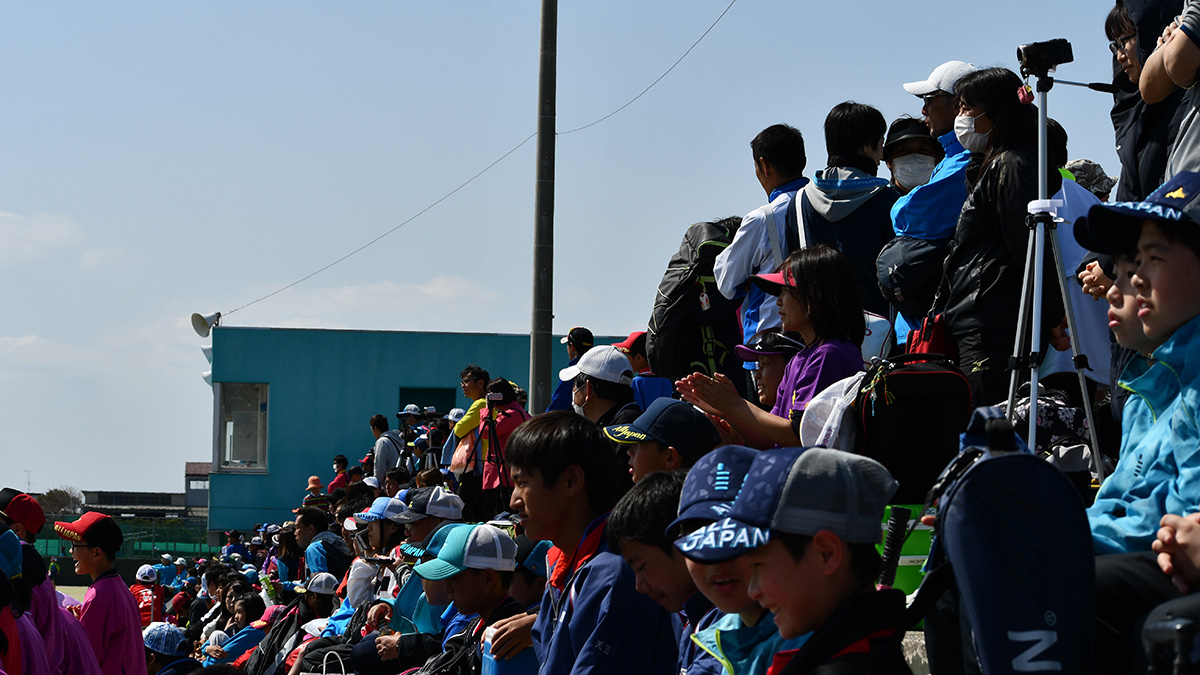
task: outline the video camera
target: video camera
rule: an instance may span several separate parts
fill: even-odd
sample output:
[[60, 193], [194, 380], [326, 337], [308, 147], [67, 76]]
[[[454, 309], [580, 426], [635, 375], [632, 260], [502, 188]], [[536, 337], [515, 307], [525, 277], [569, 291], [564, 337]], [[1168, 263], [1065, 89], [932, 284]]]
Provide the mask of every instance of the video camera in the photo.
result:
[[1033, 43], [1017, 46], [1017, 57], [1023, 76], [1035, 75], [1044, 78], [1050, 71], [1060, 64], [1073, 62], [1073, 52], [1070, 42], [1062, 38]]

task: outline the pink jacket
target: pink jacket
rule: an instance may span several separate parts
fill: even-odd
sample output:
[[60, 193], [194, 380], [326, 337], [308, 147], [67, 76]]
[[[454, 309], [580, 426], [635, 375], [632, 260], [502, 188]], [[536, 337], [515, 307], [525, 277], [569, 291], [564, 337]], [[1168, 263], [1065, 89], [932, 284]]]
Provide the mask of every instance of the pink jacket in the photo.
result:
[[51, 672], [47, 663], [45, 646], [42, 638], [28, 612], [25, 612], [17, 621], [17, 629], [21, 641], [22, 675], [50, 675]]
[[80, 616], [80, 622], [96, 655], [104, 675], [146, 675], [145, 651], [141, 631], [141, 618], [137, 605], [129, 589], [114, 569], [94, 581], [86, 593]]
[[47, 664], [50, 673], [64, 673], [67, 671], [61, 667], [63, 659], [62, 625], [63, 618], [59, 611], [59, 604], [53, 582], [46, 578], [42, 583], [33, 588], [29, 614], [44, 643]]
[[59, 607], [54, 610], [59, 612], [62, 645], [63, 645], [61, 668], [58, 672], [64, 675], [102, 675], [99, 663], [81, 624], [68, 610]]

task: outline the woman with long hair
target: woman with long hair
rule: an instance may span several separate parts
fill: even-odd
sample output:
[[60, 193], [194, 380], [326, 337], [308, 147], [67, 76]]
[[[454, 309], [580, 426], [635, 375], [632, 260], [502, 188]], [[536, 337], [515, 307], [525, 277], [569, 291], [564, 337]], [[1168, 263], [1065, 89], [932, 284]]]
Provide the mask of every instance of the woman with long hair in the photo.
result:
[[[944, 313], [948, 335], [958, 352], [958, 362], [970, 384], [974, 406], [995, 404], [1007, 396], [1008, 360], [1014, 344], [1029, 235], [1026, 219], [1028, 203], [1038, 198], [1037, 133], [1037, 110], [1017, 95], [1023, 83], [1015, 73], [1004, 68], [988, 68], [962, 77], [956, 86], [959, 107], [954, 130], [962, 145], [974, 154], [967, 170], [968, 196], [959, 217], [950, 254], [945, 261], [943, 284]], [[1043, 264], [1042, 344], [1034, 347], [1041, 352], [1064, 315], [1052, 255], [1046, 255]], [[1061, 174], [1047, 168], [1049, 196], [1060, 190]]]

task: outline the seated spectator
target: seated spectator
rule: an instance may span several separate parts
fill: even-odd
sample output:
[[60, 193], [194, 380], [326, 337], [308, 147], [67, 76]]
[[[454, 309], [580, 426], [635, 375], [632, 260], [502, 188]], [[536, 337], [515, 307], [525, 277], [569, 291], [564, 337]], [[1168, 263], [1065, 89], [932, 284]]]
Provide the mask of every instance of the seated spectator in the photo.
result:
[[384, 496], [396, 497], [401, 488], [408, 480], [403, 470], [398, 468], [394, 468], [387, 471], [384, 484]]
[[241, 594], [233, 598], [234, 613], [232, 618], [234, 630], [229, 633], [223, 631], [212, 636], [202, 652], [205, 656], [203, 666], [209, 666], [221, 663], [233, 662], [248, 651], [257, 647], [264, 637], [267, 625], [262, 619], [266, 609], [263, 599], [257, 593], [250, 592]]
[[312, 576], [298, 597], [283, 610], [284, 614], [275, 618], [258, 646], [246, 662], [245, 671], [248, 675], [274, 675], [281, 664], [292, 665], [289, 658], [300, 645], [312, 637], [304, 627], [313, 620], [328, 618], [334, 610], [336, 601], [335, 593], [338, 583], [330, 573], [320, 572]]
[[320, 573], [329, 573], [339, 580], [347, 572], [353, 557], [352, 553], [341, 537], [329, 530], [329, 515], [324, 511], [309, 506], [298, 510], [295, 525], [295, 535], [298, 545], [303, 549], [306, 568], [309, 579]]
[[201, 669], [201, 664], [190, 657], [191, 645], [177, 627], [161, 622], [157, 622], [150, 625], [144, 630], [142, 635], [145, 653], [145, 670], [150, 675], [187, 675]]
[[170, 554], [164, 553], [160, 555], [160, 562], [152, 566], [156, 574], [156, 583], [164, 587], [170, 587], [174, 582], [176, 575], [176, 568]]
[[445, 479], [440, 470], [432, 468], [419, 472], [414, 479], [415, 487], [432, 487], [445, 485]]
[[462, 521], [464, 506], [462, 499], [440, 486], [411, 489], [406, 496], [406, 510], [399, 514], [393, 519], [396, 523], [404, 526], [407, 543], [420, 545], [441, 523]]
[[426, 662], [420, 673], [436, 673], [448, 663], [457, 663], [464, 657], [470, 661], [470, 673], [482, 670], [481, 642], [484, 629], [497, 621], [524, 613], [524, 608], [508, 595], [508, 588], [515, 565], [516, 543], [501, 530], [486, 523], [457, 529], [448, 535], [436, 558], [419, 564], [412, 570], [425, 579], [445, 582], [447, 595], [460, 614], [476, 616], [461, 631], [445, 640], [443, 652]]
[[516, 559], [517, 563], [512, 581], [509, 586], [509, 595], [529, 611], [536, 613], [543, 593], [548, 572], [546, 564], [546, 558], [551, 545], [548, 541], [531, 539], [523, 534], [519, 534], [515, 540], [517, 547]]
[[574, 381], [571, 401], [575, 411], [602, 427], [632, 421], [642, 412], [633, 401], [632, 381], [634, 373], [628, 359], [613, 346], [601, 346], [588, 351], [575, 365], [563, 369], [558, 373], [562, 382]]
[[142, 628], [145, 628], [151, 624], [162, 620], [162, 609], [165, 593], [162, 586], [158, 584], [156, 570], [151, 565], [141, 565], [135, 575], [135, 583], [128, 588], [135, 599], [140, 614]]
[[[529, 538], [551, 540], [555, 548], [549, 582], [531, 632], [542, 675], [561, 673], [676, 673], [677, 650], [669, 613], [635, 590], [634, 572], [607, 546], [606, 523], [617, 486], [617, 465], [599, 428], [576, 415], [560, 411], [540, 415], [518, 428], [510, 439], [507, 460], [515, 485], [511, 504]], [[496, 625], [499, 630], [527, 620], [523, 616]]]
[[634, 483], [640, 482], [649, 472], [688, 469], [703, 455], [718, 445], [721, 439], [716, 429], [704, 414], [688, 403], [670, 398], [659, 398], [640, 416], [631, 423], [604, 427], [604, 433], [609, 439], [627, 448], [630, 474]]
[[900, 645], [904, 635], [905, 596], [901, 590], [874, 588], [882, 562], [875, 547], [881, 538], [880, 527], [884, 508], [898, 484], [878, 462], [861, 456], [822, 448], [790, 448], [757, 455], [727, 518], [693, 534], [683, 548], [693, 557], [708, 551], [744, 552], [751, 565], [749, 597], [774, 610], [780, 636], [788, 640], [807, 636], [800, 648], [776, 653], [772, 668], [786, 673], [832, 672], [909, 673]]
[[715, 377], [697, 374], [685, 378], [676, 384], [683, 398], [711, 414], [725, 418], [746, 443], [756, 447], [788, 446], [798, 444], [800, 420], [809, 401], [830, 384], [861, 371], [863, 365], [860, 347], [866, 330], [853, 269], [845, 256], [827, 246], [818, 245], [798, 250], [789, 257], [782, 273], [755, 276], [755, 281], [769, 293], [777, 296], [784, 330], [798, 332], [807, 346], [790, 360], [785, 370], [772, 411], [768, 413], [738, 396], [731, 381], [719, 374]]
[[722, 614], [706, 596], [699, 592], [686, 564], [686, 560], [672, 544], [666, 533], [677, 512], [685, 475], [683, 471], [658, 471], [645, 476], [614, 507], [607, 524], [607, 534], [611, 550], [623, 557], [635, 574], [635, 585], [638, 591], [647, 595], [669, 612], [678, 615], [683, 621], [676, 631], [680, 636], [678, 648], [678, 673], [720, 672], [721, 665], [712, 655], [700, 649], [691, 639], [692, 634], [710, 627]]
[[748, 364], [753, 362], [757, 367], [752, 371], [760, 406], [769, 410], [774, 407], [778, 391], [786, 366], [795, 355], [804, 348], [803, 337], [796, 333], [788, 333], [777, 330], [767, 333], [750, 346], [744, 345], [735, 346], [735, 353]]
[[655, 399], [663, 397], [671, 397], [674, 393], [673, 382], [667, 378], [657, 376], [651, 371], [646, 354], [646, 331], [637, 331], [630, 334], [626, 340], [612, 345], [628, 358], [635, 374], [631, 384], [634, 394], [634, 399], [640, 409], [645, 410]]
[[120, 528], [112, 518], [100, 513], [90, 511], [74, 522], [55, 522], [54, 529], [59, 536], [71, 542], [76, 573], [91, 577], [92, 583], [86, 594], [80, 611], [79, 620], [104, 675], [145, 673], [146, 665], [143, 650], [140, 615], [136, 602], [113, 565], [124, 539]]
[[706, 627], [695, 631], [690, 641], [723, 664], [729, 675], [767, 672], [775, 653], [794, 649], [804, 644], [801, 638], [786, 640], [780, 637], [773, 615], [747, 594], [752, 569], [744, 553], [748, 548], [738, 545], [699, 550], [694, 546], [712, 534], [719, 536], [724, 518], [729, 511], [758, 452], [742, 446], [724, 446], [703, 457], [687, 475], [678, 507], [678, 516], [667, 528], [667, 536], [675, 538], [674, 546], [685, 556], [687, 568], [696, 586], [712, 603], [721, 614]]
[[[594, 333], [585, 327], [574, 327], [559, 341], [565, 345], [569, 360], [568, 367], [576, 365], [580, 357], [594, 346]], [[572, 406], [572, 386], [564, 380], [556, 387], [546, 411], [561, 410], [570, 410]]]

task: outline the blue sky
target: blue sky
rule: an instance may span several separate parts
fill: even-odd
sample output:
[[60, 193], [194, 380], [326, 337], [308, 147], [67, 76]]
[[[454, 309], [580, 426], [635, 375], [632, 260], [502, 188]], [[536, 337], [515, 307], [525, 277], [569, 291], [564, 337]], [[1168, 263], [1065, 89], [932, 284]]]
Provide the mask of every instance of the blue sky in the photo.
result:
[[[83, 489], [182, 490], [183, 462], [211, 457], [211, 392], [199, 377], [206, 366], [189, 314], [233, 309], [299, 279], [403, 222], [534, 133], [540, 4], [535, 2], [6, 3], [0, 9], [0, 282], [0, 451], [3, 482], [43, 490], [65, 483]], [[629, 108], [595, 127], [557, 138], [555, 330], [586, 323], [598, 333], [623, 334], [644, 326], [662, 270], [689, 222], [746, 213], [766, 199], [753, 173], [747, 142], [764, 126], [787, 121], [806, 134], [810, 171], [825, 165], [821, 122], [832, 105], [850, 99], [874, 105], [889, 119], [919, 112], [920, 102], [901, 88], [950, 58], [1014, 68], [1016, 44], [1058, 37], [1071, 39], [1077, 60], [1058, 73], [1068, 80], [1107, 81], [1112, 70], [1102, 27], [1108, 4], [1075, 2], [951, 3], [799, 3], [780, 0], [738, 0], [722, 21], [671, 74]], [[529, 323], [535, 144], [530, 142], [462, 191], [358, 255], [279, 295], [227, 316], [226, 325], [528, 332]], [[587, 125], [629, 100], [668, 68], [729, 4], [727, 0], [563, 3], [559, 14], [558, 129]], [[1107, 95], [1060, 85], [1051, 95], [1050, 113], [1069, 130], [1071, 158], [1090, 157], [1117, 174]]]

